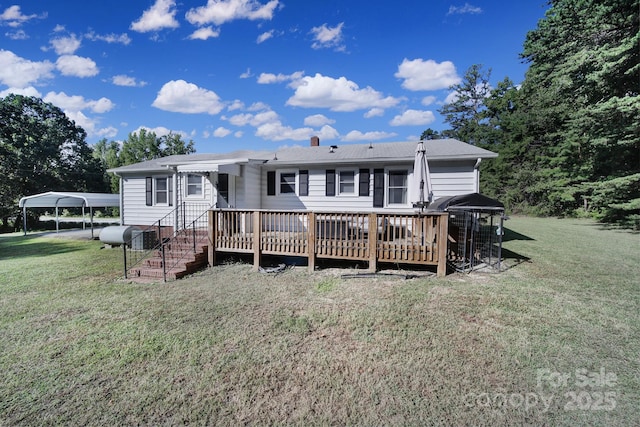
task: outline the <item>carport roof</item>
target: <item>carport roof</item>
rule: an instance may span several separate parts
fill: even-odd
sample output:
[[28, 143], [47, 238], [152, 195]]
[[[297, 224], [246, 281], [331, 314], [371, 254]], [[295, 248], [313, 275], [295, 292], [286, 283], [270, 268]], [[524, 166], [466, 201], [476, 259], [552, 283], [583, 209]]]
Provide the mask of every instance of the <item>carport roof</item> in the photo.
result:
[[24, 197], [19, 200], [19, 208], [52, 207], [86, 207], [90, 208], [101, 207], [120, 207], [120, 198], [118, 194], [100, 193], [70, 192], [46, 192], [38, 194]]

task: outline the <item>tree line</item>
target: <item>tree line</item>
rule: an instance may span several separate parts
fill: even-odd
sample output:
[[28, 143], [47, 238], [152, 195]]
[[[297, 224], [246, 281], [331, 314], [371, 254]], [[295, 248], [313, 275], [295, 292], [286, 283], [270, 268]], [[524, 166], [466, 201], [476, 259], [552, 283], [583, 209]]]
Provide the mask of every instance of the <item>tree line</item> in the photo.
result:
[[481, 186], [482, 192], [503, 201], [510, 211], [540, 215], [587, 215], [604, 222], [615, 223], [638, 229], [640, 225], [640, 60], [639, 2], [635, 0], [552, 0], [545, 16], [526, 37], [521, 57], [529, 66], [522, 84], [517, 86], [507, 76], [494, 87], [490, 85], [491, 70], [477, 64], [468, 69], [461, 83], [451, 87], [457, 98], [439, 110], [450, 127], [441, 133], [428, 128], [422, 135], [423, 139], [453, 137], [499, 153], [499, 157], [484, 164]]

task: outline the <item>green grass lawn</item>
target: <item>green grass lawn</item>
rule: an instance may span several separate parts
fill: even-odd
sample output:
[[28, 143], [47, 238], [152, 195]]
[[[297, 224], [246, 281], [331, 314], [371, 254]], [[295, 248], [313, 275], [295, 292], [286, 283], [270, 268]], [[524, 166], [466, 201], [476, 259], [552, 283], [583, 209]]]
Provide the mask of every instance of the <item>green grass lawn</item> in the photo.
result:
[[463, 425], [640, 425], [638, 406], [640, 399], [640, 235], [607, 229], [585, 220], [514, 218], [506, 223], [508, 230], [504, 244], [509, 270], [499, 274], [453, 274], [441, 279], [428, 277], [406, 280], [390, 277], [342, 279], [339, 270], [329, 269], [310, 274], [304, 269], [293, 269], [276, 276], [254, 273], [248, 264], [225, 264], [169, 284], [132, 284], [121, 281], [121, 250], [101, 249], [101, 242], [27, 236], [0, 236], [0, 425], [256, 424]]

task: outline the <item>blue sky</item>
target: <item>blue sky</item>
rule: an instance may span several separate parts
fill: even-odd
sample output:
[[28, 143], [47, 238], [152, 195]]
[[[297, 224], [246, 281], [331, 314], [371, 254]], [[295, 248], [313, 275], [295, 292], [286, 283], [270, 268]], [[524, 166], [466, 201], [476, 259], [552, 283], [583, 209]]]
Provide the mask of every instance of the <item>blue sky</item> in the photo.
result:
[[522, 82], [527, 66], [518, 58], [527, 32], [535, 28], [547, 8], [545, 0], [499, 1], [415, 0], [186, 0], [32, 1], [0, 3], [0, 98], [12, 93], [37, 96], [59, 107], [88, 133], [89, 144], [104, 138], [119, 141], [143, 127], [161, 136], [171, 131], [195, 142], [197, 152], [224, 152], [233, 149], [269, 149], [308, 144], [310, 136], [319, 135], [322, 145], [416, 140], [425, 128], [446, 129], [438, 110], [452, 95], [449, 86], [458, 83], [470, 65], [479, 64], [492, 69], [492, 85], [508, 76], [516, 83]]

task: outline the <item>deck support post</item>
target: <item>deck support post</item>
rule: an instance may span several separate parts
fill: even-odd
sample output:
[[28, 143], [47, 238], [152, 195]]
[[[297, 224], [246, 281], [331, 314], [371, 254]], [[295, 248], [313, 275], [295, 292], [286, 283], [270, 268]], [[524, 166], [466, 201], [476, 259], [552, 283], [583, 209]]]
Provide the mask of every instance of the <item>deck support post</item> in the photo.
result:
[[373, 273], [377, 272], [377, 239], [378, 235], [377, 218], [377, 213], [369, 213], [368, 236], [368, 240], [369, 262], [369, 271]]
[[253, 212], [253, 256], [254, 254], [253, 269], [258, 272], [260, 265], [261, 249], [262, 216], [260, 211], [257, 210]]
[[316, 255], [316, 217], [314, 212], [308, 212], [308, 228], [307, 232], [308, 238], [307, 245], [308, 267], [308, 271], [311, 273], [315, 271]]
[[437, 239], [438, 253], [437, 276], [442, 277], [446, 276], [447, 268], [447, 260], [448, 238], [448, 213], [438, 216], [438, 234]]
[[216, 251], [215, 244], [216, 246], [217, 225], [217, 221], [218, 217], [217, 213], [213, 210], [209, 210], [208, 215], [208, 234], [209, 238], [208, 257], [208, 263], [211, 268], [215, 265]]

